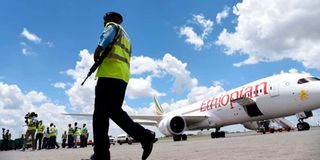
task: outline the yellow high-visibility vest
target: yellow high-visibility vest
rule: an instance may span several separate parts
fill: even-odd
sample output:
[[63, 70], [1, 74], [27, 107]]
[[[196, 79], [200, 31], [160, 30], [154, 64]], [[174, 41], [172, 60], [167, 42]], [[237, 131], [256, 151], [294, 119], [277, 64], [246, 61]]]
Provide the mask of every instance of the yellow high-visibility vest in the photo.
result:
[[43, 133], [45, 126], [41, 124], [42, 125], [39, 125], [37, 129], [37, 133]]
[[70, 127], [68, 129], [68, 135], [73, 135], [73, 129], [74, 128]]
[[27, 128], [28, 131], [32, 130], [36, 130], [36, 125], [33, 121], [33, 118], [29, 118], [28, 121], [28, 130]]
[[[131, 44], [128, 36], [124, 29], [118, 24], [111, 22], [110, 22], [106, 24], [105, 29], [110, 25], [115, 25], [118, 29], [115, 42], [107, 56], [100, 65], [96, 74], [96, 77], [104, 77], [111, 78], [120, 79], [128, 83], [128, 82], [130, 78], [130, 68], [131, 48]], [[104, 53], [102, 51], [100, 54]]]

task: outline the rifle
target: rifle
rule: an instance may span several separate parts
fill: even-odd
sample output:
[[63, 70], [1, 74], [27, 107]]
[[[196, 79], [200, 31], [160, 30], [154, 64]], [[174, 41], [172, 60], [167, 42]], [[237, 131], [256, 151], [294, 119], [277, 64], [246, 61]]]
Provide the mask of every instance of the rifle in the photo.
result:
[[91, 75], [91, 74], [95, 72], [95, 71], [100, 65], [107, 56], [110, 51], [111, 51], [112, 47], [118, 38], [119, 36], [119, 26], [116, 26], [117, 29], [116, 34], [113, 39], [113, 40], [108, 46], [107, 48], [102, 51], [102, 53], [98, 59], [91, 67], [88, 73], [87, 74], [86, 78], [84, 80], [81, 84], [81, 87], [85, 82]]

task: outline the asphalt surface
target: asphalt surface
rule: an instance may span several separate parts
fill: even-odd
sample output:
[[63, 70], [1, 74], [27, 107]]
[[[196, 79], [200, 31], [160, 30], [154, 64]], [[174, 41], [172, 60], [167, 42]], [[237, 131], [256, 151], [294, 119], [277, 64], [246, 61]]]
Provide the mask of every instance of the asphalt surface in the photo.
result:
[[[313, 128], [309, 131], [304, 131], [300, 132], [296, 131], [292, 132], [285, 132], [261, 135], [253, 132], [247, 133], [226, 134], [227, 138], [212, 139], [207, 136], [188, 137], [188, 141], [174, 142], [170, 139], [159, 140], [158, 142], [154, 144], [154, 149], [148, 160], [302, 160], [320, 160], [320, 128]], [[63, 149], [32, 151], [28, 150], [24, 152], [20, 151], [4, 151], [0, 152], [0, 160], [79, 160], [89, 158], [93, 151], [91, 146], [86, 148], [68, 149]], [[141, 159], [142, 149], [140, 143], [136, 143], [131, 145], [125, 144], [120, 145], [116, 144], [110, 148], [112, 160], [137, 160]]]

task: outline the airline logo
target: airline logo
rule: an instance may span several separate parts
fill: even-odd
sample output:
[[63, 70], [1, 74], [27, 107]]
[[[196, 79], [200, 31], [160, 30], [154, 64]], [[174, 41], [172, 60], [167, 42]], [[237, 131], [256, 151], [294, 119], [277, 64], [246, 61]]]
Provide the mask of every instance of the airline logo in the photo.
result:
[[241, 97], [245, 97], [252, 98], [257, 97], [261, 94], [266, 95], [270, 93], [267, 90], [267, 82], [265, 81], [258, 84], [252, 86], [248, 86], [241, 89], [242, 90], [237, 90], [230, 92], [224, 93], [226, 94], [221, 94], [220, 97], [215, 97], [203, 101], [200, 107], [200, 112], [208, 111], [213, 109], [214, 108], [218, 108], [231, 105], [230, 106], [231, 110], [235, 104], [235, 102], [231, 102], [231, 99], [236, 99]]
[[159, 102], [155, 96], [154, 98], [155, 106], [155, 110], [157, 115], [163, 115], [164, 113], [163, 109], [162, 108], [159, 103]]
[[309, 97], [309, 95], [307, 91], [303, 89], [302, 89], [299, 94], [299, 97], [301, 101], [306, 101]]

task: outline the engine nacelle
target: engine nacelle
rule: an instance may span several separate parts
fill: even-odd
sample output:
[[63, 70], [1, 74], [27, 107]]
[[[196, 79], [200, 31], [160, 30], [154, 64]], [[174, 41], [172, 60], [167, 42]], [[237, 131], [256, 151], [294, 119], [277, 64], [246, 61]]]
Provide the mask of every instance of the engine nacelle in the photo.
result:
[[165, 135], [178, 135], [183, 133], [186, 129], [186, 122], [184, 118], [180, 116], [168, 116], [159, 123], [159, 128], [160, 132], [164, 134]]
[[261, 123], [260, 125], [258, 121], [250, 121], [252, 122], [247, 122], [243, 123], [243, 126], [247, 129], [253, 130], [257, 130], [261, 127]]

